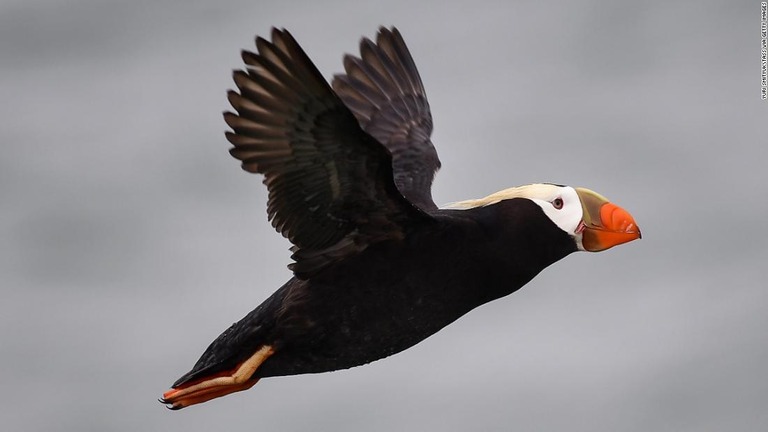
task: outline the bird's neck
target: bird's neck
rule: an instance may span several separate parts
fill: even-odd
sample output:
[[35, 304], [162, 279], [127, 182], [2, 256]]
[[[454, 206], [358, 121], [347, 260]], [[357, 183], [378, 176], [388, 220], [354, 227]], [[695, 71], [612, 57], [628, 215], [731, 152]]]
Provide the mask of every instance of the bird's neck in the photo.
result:
[[478, 264], [476, 276], [478, 301], [485, 302], [508, 295], [523, 286], [545, 268], [576, 250], [575, 243], [566, 233], [555, 226], [542, 212], [539, 206], [527, 199], [511, 199], [488, 205], [460, 210], [444, 210], [454, 216], [470, 221], [464, 229], [471, 233], [465, 236], [473, 239], [465, 244], [467, 258]]

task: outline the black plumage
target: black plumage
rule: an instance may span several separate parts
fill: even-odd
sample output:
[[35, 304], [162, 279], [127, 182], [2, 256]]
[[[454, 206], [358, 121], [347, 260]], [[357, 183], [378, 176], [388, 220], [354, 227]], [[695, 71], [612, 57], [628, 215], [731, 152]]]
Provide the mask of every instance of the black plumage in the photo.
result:
[[[427, 151], [402, 150], [408, 146], [401, 136], [419, 128], [386, 126], [390, 124], [405, 124], [390, 113], [370, 120], [367, 124], [388, 143], [392, 142], [392, 152], [364, 130], [350, 110], [328, 84], [311, 61], [288, 32], [274, 29], [271, 42], [257, 37], [258, 54], [244, 51], [242, 57], [249, 68], [247, 72], [235, 71], [234, 78], [240, 94], [230, 90], [229, 99], [237, 113], [225, 113], [225, 121], [234, 130], [225, 134], [234, 147], [230, 154], [242, 161], [245, 171], [264, 174], [264, 183], [269, 189], [268, 216], [274, 226], [295, 245], [292, 269], [297, 275], [308, 277], [330, 264], [362, 250], [372, 243], [402, 236], [406, 225], [414, 220], [431, 218], [424, 210], [434, 209], [429, 189], [437, 165], [412, 172], [408, 160], [420, 159], [419, 154]], [[420, 207], [403, 196], [409, 194], [421, 197], [424, 185], [431, 204]], [[419, 146], [430, 149], [435, 162], [437, 157], [428, 139]], [[417, 94], [420, 86], [405, 89]], [[398, 37], [387, 31], [386, 39]], [[380, 76], [376, 82], [382, 83], [388, 81]], [[410, 70], [402, 69], [399, 73], [408, 74]], [[399, 178], [402, 186], [396, 184], [394, 178]]]
[[331, 87], [287, 31], [273, 29], [271, 41], [256, 38], [257, 53], [242, 52], [247, 70], [233, 73], [238, 92], [229, 91], [229, 101], [236, 112], [223, 115], [232, 130], [225, 135], [234, 146], [231, 151], [246, 171], [263, 174], [269, 193], [268, 216], [275, 228], [293, 243], [293, 277], [262, 304], [219, 336], [208, 348], [191, 371], [176, 381], [161, 401], [177, 409], [250, 387], [261, 377], [321, 372], [353, 367], [402, 351], [431, 335], [479, 305], [516, 291], [550, 264], [579, 249], [573, 233], [566, 232], [544, 213], [543, 207], [522, 193], [462, 209], [438, 209], [431, 197], [431, 185], [440, 162], [431, 141], [432, 119], [424, 88], [412, 58], [398, 30], [381, 28], [375, 43], [365, 38], [360, 45], [361, 57], [344, 57], [345, 74], [335, 76]]
[[[541, 210], [527, 199], [505, 201], [495, 208], [483, 207], [466, 211], [448, 210], [436, 216], [438, 221], [427, 229], [417, 229], [404, 239], [380, 242], [307, 280], [294, 277], [255, 310], [224, 333], [212, 344], [190, 373], [181, 378], [174, 386], [220, 371], [233, 368], [266, 342], [274, 345], [276, 352], [257, 372], [259, 377], [321, 372], [352, 367], [399, 352], [426, 338], [477, 306], [515, 291], [535, 276], [540, 270], [577, 249], [568, 235], [549, 226], [544, 218], [531, 218]], [[510, 244], [528, 246], [523, 253], [502, 253]], [[498, 226], [511, 228], [500, 232]]]

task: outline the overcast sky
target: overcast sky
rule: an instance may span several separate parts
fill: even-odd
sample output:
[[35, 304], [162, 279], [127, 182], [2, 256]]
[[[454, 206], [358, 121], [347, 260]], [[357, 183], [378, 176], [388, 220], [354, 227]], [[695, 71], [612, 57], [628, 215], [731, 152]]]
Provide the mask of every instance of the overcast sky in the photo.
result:
[[[758, 1], [483, 2], [389, 1], [369, 5], [350, 1], [120, 1], [4, 0], [0, 5], [0, 354], [0, 425], [7, 431], [193, 431], [314, 430], [355, 431], [429, 430], [444, 431], [768, 431], [768, 293], [767, 182], [768, 102], [760, 100], [760, 6]], [[252, 309], [288, 279], [289, 245], [265, 220], [266, 191], [258, 176], [245, 174], [228, 154], [222, 117], [232, 68], [240, 68], [239, 52], [274, 26], [288, 27], [327, 78], [342, 70], [341, 54], [356, 51], [360, 36], [374, 36], [379, 24], [399, 27], [420, 69], [436, 122], [433, 138], [443, 164], [434, 187], [438, 204], [477, 197], [514, 185], [545, 181], [592, 188], [631, 211], [643, 231], [644, 239], [600, 254], [575, 254], [549, 268], [519, 292], [478, 309], [412, 349], [370, 365], [334, 373], [265, 379], [251, 390], [178, 412], [170, 412], [155, 400], [192, 365], [213, 338]]]

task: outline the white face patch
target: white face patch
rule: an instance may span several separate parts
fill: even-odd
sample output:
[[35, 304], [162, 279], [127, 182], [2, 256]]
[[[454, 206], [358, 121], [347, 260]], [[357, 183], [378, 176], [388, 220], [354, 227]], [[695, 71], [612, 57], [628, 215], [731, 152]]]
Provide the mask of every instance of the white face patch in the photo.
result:
[[539, 205], [547, 216], [561, 229], [573, 237], [579, 249], [583, 250], [581, 233], [583, 216], [583, 210], [581, 201], [575, 189], [569, 186], [561, 186], [549, 184], [531, 184], [500, 191], [481, 199], [464, 201], [451, 204], [443, 208], [452, 209], [468, 209], [490, 205], [506, 199], [519, 198], [527, 198]]
[[574, 237], [581, 236], [579, 229], [583, 219], [583, 210], [581, 201], [577, 193], [574, 188], [567, 186], [558, 186], [550, 185], [553, 189], [542, 196], [534, 197], [528, 197], [541, 207], [546, 215], [561, 229]]

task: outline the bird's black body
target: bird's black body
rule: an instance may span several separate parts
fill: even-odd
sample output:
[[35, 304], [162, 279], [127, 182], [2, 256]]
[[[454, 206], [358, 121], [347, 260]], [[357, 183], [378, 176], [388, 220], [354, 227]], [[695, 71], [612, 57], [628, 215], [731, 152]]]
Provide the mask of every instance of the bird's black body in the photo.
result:
[[[232, 368], [263, 344], [274, 345], [276, 353], [262, 364], [256, 374], [261, 377], [323, 372], [361, 365], [393, 354], [408, 348], [436, 332], [479, 305], [514, 292], [547, 266], [576, 250], [572, 238], [551, 224], [538, 206], [525, 199], [513, 199], [486, 207], [467, 210], [443, 210], [429, 227], [416, 227], [402, 239], [379, 243], [307, 280], [292, 278], [261, 305], [214, 341], [192, 371], [180, 379], [176, 386], [201, 376]], [[511, 223], [500, 224], [500, 218]]]

